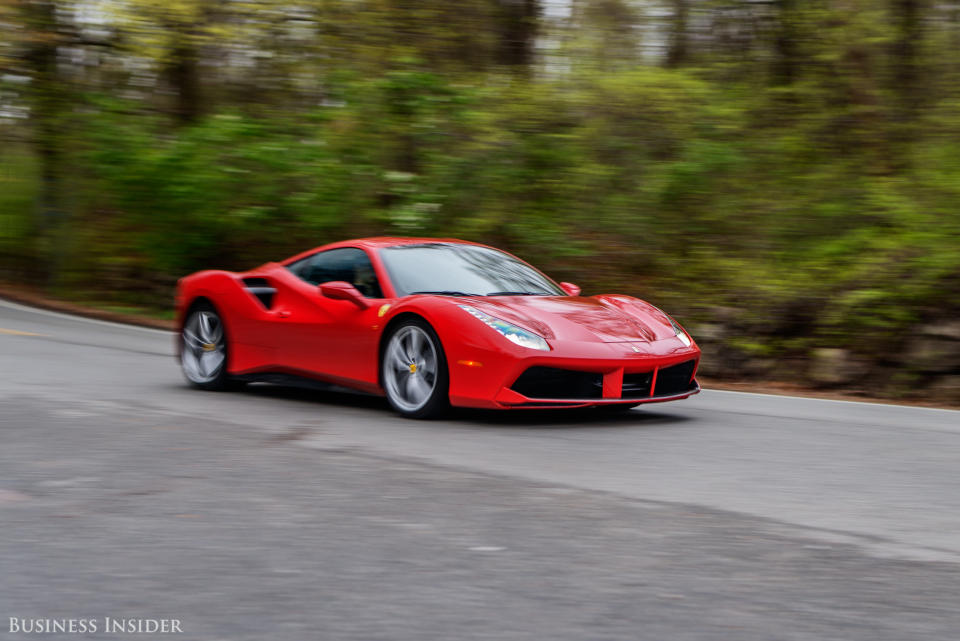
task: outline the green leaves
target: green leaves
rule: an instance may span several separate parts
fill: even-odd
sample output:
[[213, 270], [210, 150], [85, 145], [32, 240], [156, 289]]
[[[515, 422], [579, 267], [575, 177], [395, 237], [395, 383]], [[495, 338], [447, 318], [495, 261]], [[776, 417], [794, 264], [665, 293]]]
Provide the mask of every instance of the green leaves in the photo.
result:
[[76, 283], [106, 282], [105, 288], [165, 292], [176, 277], [204, 267], [245, 268], [335, 239], [376, 234], [459, 236], [505, 247], [589, 291], [620, 291], [653, 299], [688, 319], [714, 322], [718, 309], [734, 309], [722, 340], [744, 358], [805, 357], [809, 349], [852, 346], [862, 354], [880, 353], [918, 321], [960, 313], [960, 62], [956, 8], [925, 3], [786, 1], [764, 3], [671, 2], [672, 16], [638, 2], [583, 0], [566, 10], [540, 2], [344, 0], [201, 2], [197, 0], [125, 0], [88, 13], [72, 2], [0, 4], [0, 96], [0, 163], [0, 256], [8, 273], [35, 274], [35, 265], [55, 266]]

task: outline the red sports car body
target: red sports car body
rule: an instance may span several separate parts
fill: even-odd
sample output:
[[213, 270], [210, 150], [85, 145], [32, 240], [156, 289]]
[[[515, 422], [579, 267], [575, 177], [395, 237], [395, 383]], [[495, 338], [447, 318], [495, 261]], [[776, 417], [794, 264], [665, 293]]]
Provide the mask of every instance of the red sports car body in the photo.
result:
[[481, 408], [549, 408], [618, 405], [623, 407], [685, 398], [700, 391], [694, 377], [701, 352], [692, 339], [671, 317], [647, 302], [625, 295], [580, 296], [576, 285], [558, 284], [514, 256], [486, 246], [451, 239], [371, 238], [334, 243], [246, 272], [202, 271], [180, 279], [177, 290], [178, 354], [188, 379], [198, 387], [221, 388], [232, 382], [280, 374], [298, 376], [387, 396], [394, 408], [408, 416], [430, 416], [448, 405]]

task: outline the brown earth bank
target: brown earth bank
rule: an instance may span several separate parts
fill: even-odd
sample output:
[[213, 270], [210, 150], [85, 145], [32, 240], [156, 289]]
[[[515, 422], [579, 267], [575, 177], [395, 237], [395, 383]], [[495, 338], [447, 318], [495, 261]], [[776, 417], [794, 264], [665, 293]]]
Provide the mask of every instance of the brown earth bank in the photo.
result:
[[855, 333], [845, 342], [841, 337], [777, 332], [775, 322], [765, 327], [762, 323], [748, 322], [749, 310], [717, 307], [698, 313], [700, 321], [685, 324], [703, 351], [698, 377], [725, 385], [758, 385], [797, 390], [803, 395], [833, 397], [838, 395], [900, 403], [960, 407], [960, 321], [947, 310], [892, 333], [887, 341], [861, 340]]
[[94, 303], [71, 301], [55, 298], [39, 290], [18, 285], [0, 283], [0, 298], [34, 307], [102, 320], [130, 324], [158, 329], [173, 330], [175, 325], [173, 320], [165, 319], [151, 316], [146, 309], [140, 313], [119, 311], [105, 307], [98, 306]]
[[[829, 400], [886, 403], [937, 408], [960, 409], [960, 374], [948, 374], [934, 378], [932, 383], [886, 396], [850, 383], [841, 376], [857, 369], [845, 361], [850, 357], [844, 349], [817, 350], [810, 359], [786, 363], [785, 370], [793, 377], [807, 371], [809, 379], [805, 382], [790, 380], [773, 380], [768, 376], [730, 378], [713, 375], [721, 370], [723, 344], [715, 340], [709, 329], [701, 336], [695, 325], [689, 329], [703, 349], [704, 355], [698, 378], [704, 389], [817, 398]], [[175, 321], [149, 315], [147, 309], [140, 313], [120, 311], [85, 302], [65, 300], [53, 297], [39, 290], [18, 285], [0, 283], [0, 298], [35, 307], [95, 319], [173, 331], [175, 327]], [[928, 330], [930, 334], [919, 338], [927, 343], [928, 359], [938, 361], [960, 347], [960, 334], [953, 336], [956, 328], [945, 326]], [[956, 342], [956, 348], [950, 344], [941, 352], [937, 344], [938, 340]]]

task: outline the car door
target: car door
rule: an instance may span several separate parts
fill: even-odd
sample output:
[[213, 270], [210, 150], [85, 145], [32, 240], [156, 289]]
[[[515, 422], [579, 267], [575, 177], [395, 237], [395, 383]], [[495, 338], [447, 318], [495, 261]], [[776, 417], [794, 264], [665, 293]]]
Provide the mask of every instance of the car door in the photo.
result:
[[[303, 373], [321, 375], [327, 378], [377, 383], [378, 313], [382, 297], [379, 281], [369, 258], [362, 249], [348, 247], [322, 251], [289, 266], [285, 276], [280, 277], [282, 283], [277, 304], [276, 335], [278, 360], [289, 368]], [[321, 294], [319, 284], [333, 281], [344, 281], [354, 285], [369, 304], [364, 309], [353, 302], [328, 298]]]

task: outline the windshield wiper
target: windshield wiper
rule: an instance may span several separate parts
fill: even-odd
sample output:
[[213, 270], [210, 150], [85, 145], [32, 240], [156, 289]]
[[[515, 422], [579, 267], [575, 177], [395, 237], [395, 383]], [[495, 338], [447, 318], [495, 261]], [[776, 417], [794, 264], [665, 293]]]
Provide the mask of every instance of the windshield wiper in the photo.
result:
[[422, 294], [435, 295], [458, 296], [482, 296], [482, 294], [468, 293], [452, 290], [445, 290], [429, 291], [425, 290], [423, 291], [418, 291], [410, 292], [409, 295]]
[[514, 291], [496, 291], [485, 294], [488, 296], [510, 295], [529, 296], [550, 295], [545, 292]]

